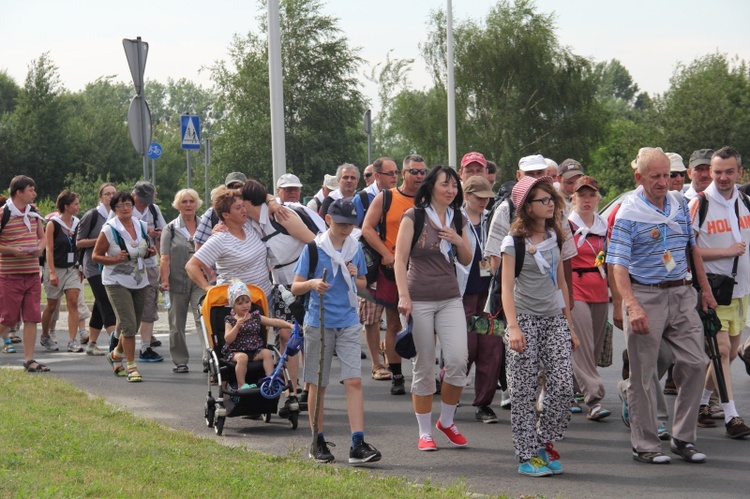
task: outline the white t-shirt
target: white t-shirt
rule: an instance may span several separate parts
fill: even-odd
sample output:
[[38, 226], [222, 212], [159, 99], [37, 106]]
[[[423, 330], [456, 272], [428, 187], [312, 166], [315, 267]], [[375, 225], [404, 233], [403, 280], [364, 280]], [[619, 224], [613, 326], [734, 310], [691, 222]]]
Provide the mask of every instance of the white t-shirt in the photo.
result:
[[270, 297], [272, 287], [267, 264], [267, 251], [258, 233], [249, 224], [245, 224], [243, 228], [245, 235], [245, 240], [238, 239], [228, 231], [215, 233], [207, 241], [194, 255], [208, 267], [215, 267], [217, 272], [217, 284], [229, 283], [233, 279], [239, 279], [244, 283], [258, 286]]
[[[699, 198], [694, 198], [689, 205], [694, 228], [696, 235], [696, 245], [701, 248], [728, 248], [735, 242], [725, 208], [710, 198], [705, 220], [699, 229], [699, 223], [698, 208]], [[750, 250], [746, 250], [745, 254], [739, 256], [735, 288], [734, 289], [733, 298], [739, 298], [750, 294]], [[708, 273], [731, 275], [734, 258], [722, 258], [711, 260], [704, 260], [704, 269]], [[738, 199], [739, 207], [740, 229], [741, 238], [750, 248], [750, 213], [742, 200]], [[731, 215], [735, 216], [733, 210]]]

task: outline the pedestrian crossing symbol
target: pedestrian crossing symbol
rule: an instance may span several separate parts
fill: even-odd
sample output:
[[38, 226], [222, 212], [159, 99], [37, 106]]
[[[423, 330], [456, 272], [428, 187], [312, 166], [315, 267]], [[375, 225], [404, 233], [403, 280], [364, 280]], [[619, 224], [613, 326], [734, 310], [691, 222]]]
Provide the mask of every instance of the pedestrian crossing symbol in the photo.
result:
[[182, 136], [181, 144], [183, 149], [200, 149], [201, 140], [200, 135], [200, 120], [198, 116], [190, 115], [183, 115], [181, 118], [181, 138]]

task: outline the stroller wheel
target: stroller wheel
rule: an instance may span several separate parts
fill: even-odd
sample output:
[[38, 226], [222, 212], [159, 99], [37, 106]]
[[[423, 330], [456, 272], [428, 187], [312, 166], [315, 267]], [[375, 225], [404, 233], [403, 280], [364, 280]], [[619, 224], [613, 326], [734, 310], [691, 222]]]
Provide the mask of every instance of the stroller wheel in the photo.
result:
[[204, 415], [206, 423], [209, 428], [213, 427], [215, 414], [215, 405], [213, 399], [209, 399], [206, 403], [204, 407]]
[[270, 423], [271, 419], [271, 413], [266, 413], [262, 415], [263, 421], [266, 423]]
[[290, 413], [289, 420], [291, 427], [292, 430], [296, 430], [298, 425], [298, 419], [299, 413], [296, 411], [294, 411]]
[[222, 435], [225, 418], [224, 416], [218, 416], [216, 419], [214, 427], [216, 435]]

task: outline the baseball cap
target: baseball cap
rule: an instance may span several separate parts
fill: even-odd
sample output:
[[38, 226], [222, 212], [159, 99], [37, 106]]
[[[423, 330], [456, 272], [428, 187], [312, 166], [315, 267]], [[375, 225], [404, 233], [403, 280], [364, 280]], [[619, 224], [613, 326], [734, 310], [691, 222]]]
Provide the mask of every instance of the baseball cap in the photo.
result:
[[589, 188], [597, 192], [599, 191], [598, 182], [595, 178], [589, 176], [583, 175], [576, 182], [574, 190], [576, 192], [582, 188]]
[[356, 208], [351, 201], [341, 198], [336, 200], [329, 206], [327, 214], [331, 216], [332, 219], [335, 223], [356, 225], [358, 221]]
[[[553, 185], [554, 179], [551, 177], [547, 176], [536, 178], [529, 176], [523, 176], [516, 184], [513, 188], [511, 194], [511, 198], [516, 208], [522, 207], [528, 195], [537, 184], [541, 182], [547, 182]], [[542, 164], [546, 165], [542, 159]]]
[[693, 152], [690, 157], [689, 162], [689, 168], [694, 168], [701, 165], [710, 165], [712, 156], [714, 152], [712, 149], [700, 149]]
[[535, 171], [547, 169], [547, 162], [546, 164], [545, 159], [542, 155], [538, 154], [524, 157], [519, 160], [519, 169], [523, 172]]
[[148, 205], [153, 204], [154, 200], [155, 191], [155, 187], [150, 182], [146, 181], [138, 181], [135, 185], [133, 190], [135, 194], [138, 198], [141, 203]]
[[303, 187], [299, 179], [296, 175], [289, 173], [280, 176], [277, 182], [276, 186], [277, 188], [298, 187]]
[[474, 175], [464, 182], [462, 187], [465, 195], [471, 193], [482, 198], [493, 198], [495, 195], [492, 190], [490, 182], [486, 178]]
[[461, 168], [462, 168], [470, 164], [475, 162], [486, 168], [487, 164], [486, 159], [482, 153], [476, 152], [469, 152], [464, 155], [462, 159], [460, 164]]
[[324, 179], [323, 186], [331, 190], [335, 190], [339, 188], [338, 182], [337, 181], [335, 175], [324, 174]]
[[563, 179], [568, 179], [572, 177], [584, 174], [583, 168], [579, 162], [571, 158], [565, 160], [559, 165], [558, 170], [558, 175], [561, 175]]
[[686, 168], [684, 164], [683, 159], [680, 155], [676, 153], [668, 152], [666, 154], [670, 161], [670, 172], [685, 172]]
[[411, 313], [408, 322], [405, 328], [397, 334], [396, 341], [394, 347], [395, 350], [398, 355], [404, 358], [410, 359], [416, 357], [416, 349], [413, 338], [413, 319]]
[[248, 180], [245, 174], [241, 172], [232, 172], [227, 175], [224, 184], [226, 187], [234, 183], [241, 183], [243, 184]]

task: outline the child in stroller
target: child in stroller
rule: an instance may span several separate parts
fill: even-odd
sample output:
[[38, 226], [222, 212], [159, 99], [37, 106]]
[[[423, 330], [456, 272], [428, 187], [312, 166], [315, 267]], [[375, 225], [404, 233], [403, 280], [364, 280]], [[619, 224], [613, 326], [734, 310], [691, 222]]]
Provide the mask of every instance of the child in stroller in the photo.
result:
[[270, 375], [274, 368], [274, 357], [272, 351], [266, 348], [264, 339], [261, 335], [261, 326], [281, 328], [289, 328], [294, 327], [287, 322], [279, 319], [272, 319], [260, 314], [257, 309], [251, 311], [252, 305], [251, 297], [246, 285], [240, 281], [234, 281], [228, 288], [228, 301], [233, 310], [225, 319], [225, 332], [224, 337], [225, 343], [222, 349], [222, 355], [227, 362], [235, 362], [235, 372], [238, 386], [240, 390], [244, 390], [256, 387], [246, 383], [247, 366], [249, 361], [262, 361], [266, 376]]

